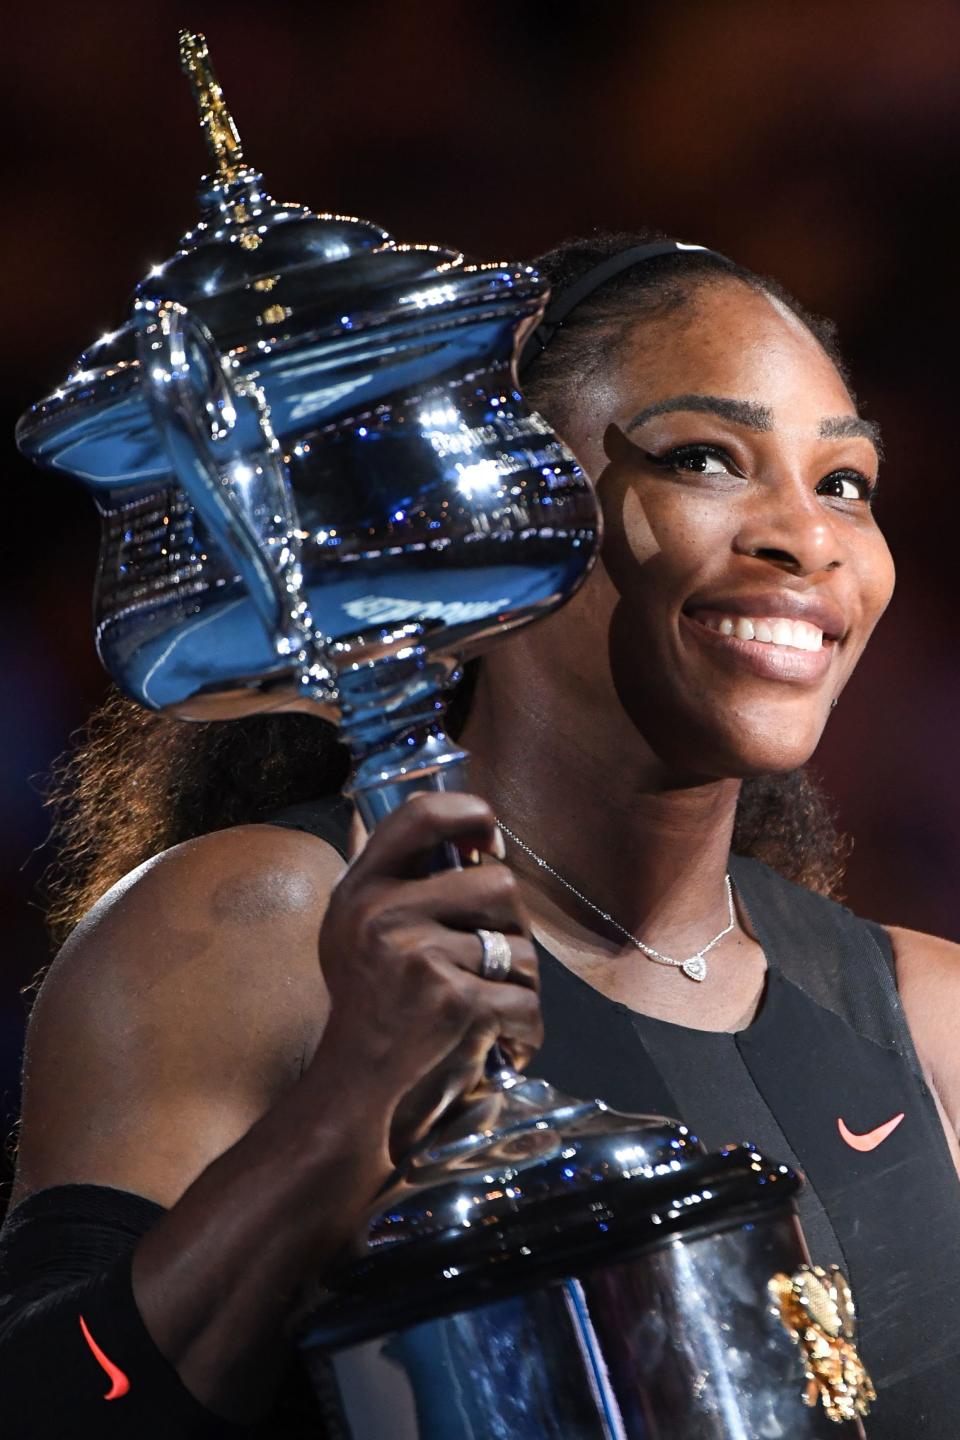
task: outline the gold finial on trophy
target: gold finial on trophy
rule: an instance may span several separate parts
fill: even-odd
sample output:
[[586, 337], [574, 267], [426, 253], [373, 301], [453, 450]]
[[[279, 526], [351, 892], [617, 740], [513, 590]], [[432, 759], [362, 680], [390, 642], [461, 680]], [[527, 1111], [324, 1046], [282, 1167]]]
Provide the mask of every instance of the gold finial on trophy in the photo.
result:
[[234, 181], [244, 167], [242, 148], [235, 122], [226, 106], [221, 88], [214, 74], [205, 37], [184, 29], [180, 31], [179, 42], [181, 64], [190, 81], [211, 155], [217, 167], [217, 180], [222, 183]]

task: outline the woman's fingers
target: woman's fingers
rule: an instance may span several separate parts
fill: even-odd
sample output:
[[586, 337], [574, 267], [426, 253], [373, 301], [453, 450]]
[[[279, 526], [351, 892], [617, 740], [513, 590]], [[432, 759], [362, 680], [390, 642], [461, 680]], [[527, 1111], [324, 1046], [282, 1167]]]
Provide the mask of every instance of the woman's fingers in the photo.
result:
[[419, 792], [380, 822], [351, 868], [350, 874], [355, 878], [375, 877], [412, 878], [423, 874], [425, 864], [441, 845], [450, 841], [463, 851], [475, 850], [502, 856], [502, 843], [491, 807], [481, 797], [453, 792]]
[[473, 930], [484, 928], [514, 935], [524, 933], [529, 927], [516, 878], [506, 866], [497, 863], [472, 867], [465, 871], [445, 871], [408, 885], [399, 886], [396, 898], [400, 903], [415, 906], [418, 912], [454, 929]]
[[[346, 928], [363, 951], [376, 952], [385, 963], [393, 956], [409, 950], [425, 929], [441, 928], [443, 936], [429, 935], [431, 949], [441, 948], [444, 935], [456, 946], [451, 956], [460, 967], [479, 972], [483, 949], [476, 931], [483, 929], [501, 933], [512, 940], [529, 934], [529, 926], [515, 877], [506, 866], [491, 863], [461, 871], [444, 871], [418, 880], [366, 876], [357, 869], [343, 879], [332, 897], [330, 909], [331, 920], [343, 914]], [[518, 952], [529, 975], [530, 948]], [[469, 937], [464, 948], [461, 932]]]
[[437, 1066], [419, 1075], [395, 1108], [391, 1126], [391, 1152], [397, 1160], [422, 1136], [439, 1115], [456, 1097], [472, 1091], [482, 1076], [491, 1046], [498, 1042], [508, 1062], [522, 1070], [543, 1042], [543, 1027], [536, 990], [525, 986], [484, 980], [468, 972], [459, 976], [458, 984], [463, 1004], [463, 1024], [457, 1039]]
[[484, 1057], [493, 1042], [505, 1041], [531, 1054], [539, 1048], [543, 1040], [543, 1022], [538, 998], [535, 990], [505, 982], [496, 982], [470, 977], [469, 984], [484, 988], [476, 993], [475, 1002], [480, 1017], [464, 1040], [464, 1046], [468, 1051], [475, 1047], [477, 1057]]
[[[506, 983], [539, 992], [539, 965], [535, 947], [530, 939], [521, 935], [503, 935], [510, 948], [511, 965], [507, 974], [489, 978], [483, 975], [484, 947], [476, 930], [454, 930], [429, 922], [406, 925], [399, 923], [391, 927], [382, 937], [380, 963], [390, 967], [390, 975], [384, 975], [385, 980], [392, 979], [404, 969], [410, 977], [411, 986], [441, 977], [453, 978], [453, 972], [463, 972], [487, 985]], [[373, 945], [379, 943], [371, 937]]]
[[[349, 1055], [360, 1073], [373, 1075], [400, 1106], [395, 1134], [410, 1136], [431, 1120], [436, 1105], [472, 1089], [482, 1074], [487, 1050], [498, 1040], [511, 1058], [523, 1063], [541, 1043], [537, 959], [515, 878], [504, 864], [475, 865], [462, 870], [433, 871], [432, 864], [445, 845], [502, 856], [502, 842], [490, 807], [477, 796], [424, 792], [385, 818], [334, 890], [321, 928], [319, 952], [332, 1006], [322, 1045], [329, 1053]], [[485, 977], [481, 929], [499, 934], [500, 965], [492, 977]], [[504, 974], [505, 947], [509, 949], [509, 967]]]
[[510, 951], [510, 965], [508, 971], [489, 978], [483, 972], [485, 948], [476, 930], [457, 931], [426, 924], [397, 937], [396, 952], [401, 955], [418, 953], [429, 957], [442, 965], [445, 961], [488, 985], [507, 983], [539, 992], [539, 962], [533, 942], [525, 936], [503, 934]]

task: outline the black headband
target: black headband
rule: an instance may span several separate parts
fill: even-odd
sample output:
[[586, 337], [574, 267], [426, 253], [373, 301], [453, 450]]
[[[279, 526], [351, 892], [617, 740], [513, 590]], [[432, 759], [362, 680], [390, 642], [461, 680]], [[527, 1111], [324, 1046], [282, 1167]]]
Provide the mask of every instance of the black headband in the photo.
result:
[[726, 257], [703, 246], [670, 240], [637, 246], [621, 251], [592, 267], [575, 282], [554, 296], [548, 304], [542, 320], [524, 344], [518, 363], [518, 371], [521, 375], [525, 369], [547, 346], [570, 313], [592, 293], [622, 271], [658, 257], [693, 252], [730, 266], [734, 263]]

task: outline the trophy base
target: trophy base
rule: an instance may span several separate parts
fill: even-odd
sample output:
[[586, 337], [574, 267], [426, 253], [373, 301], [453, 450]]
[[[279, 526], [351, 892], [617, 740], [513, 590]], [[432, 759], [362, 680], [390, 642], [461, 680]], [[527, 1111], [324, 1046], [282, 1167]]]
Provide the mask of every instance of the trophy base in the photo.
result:
[[531, 1440], [738, 1440], [759, 1435], [795, 1440], [863, 1434], [858, 1418], [839, 1419], [810, 1398], [802, 1355], [774, 1300], [771, 1284], [799, 1275], [808, 1258], [793, 1201], [800, 1178], [744, 1145], [708, 1154], [686, 1127], [659, 1117], [618, 1115], [599, 1101], [572, 1101], [544, 1081], [507, 1074], [490, 1080], [457, 1116], [407, 1158], [369, 1225], [362, 1254], [333, 1278], [301, 1319], [299, 1345], [319, 1391], [329, 1400], [332, 1371], [346, 1435], [359, 1440]]
[[768, 1304], [767, 1286], [773, 1273], [795, 1270], [803, 1254], [802, 1237], [787, 1197], [777, 1210], [663, 1237], [662, 1241], [500, 1298], [479, 1295], [477, 1304], [327, 1351], [310, 1332], [303, 1342], [304, 1359], [318, 1389], [327, 1398], [335, 1388], [343, 1432], [356, 1440], [534, 1440], [741, 1440], [758, 1437], [804, 1440], [864, 1436], [858, 1419], [837, 1424], [820, 1404], [806, 1404], [800, 1355]]

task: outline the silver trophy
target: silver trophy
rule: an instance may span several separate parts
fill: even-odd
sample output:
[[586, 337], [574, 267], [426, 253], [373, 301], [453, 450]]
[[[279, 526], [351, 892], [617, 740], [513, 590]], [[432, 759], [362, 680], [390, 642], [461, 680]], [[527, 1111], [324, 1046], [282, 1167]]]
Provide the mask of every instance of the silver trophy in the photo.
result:
[[[21, 419], [18, 443], [36, 461], [79, 478], [92, 492], [103, 522], [95, 607], [97, 651], [118, 684], [144, 706], [188, 719], [225, 719], [269, 711], [307, 711], [336, 722], [354, 757], [349, 791], [368, 829], [415, 789], [464, 789], [466, 755], [443, 732], [445, 698], [463, 660], [563, 603], [587, 574], [599, 540], [596, 498], [576, 459], [518, 391], [514, 353], [546, 302], [545, 286], [529, 265], [468, 263], [451, 249], [395, 243], [378, 225], [273, 201], [244, 157], [201, 36], [180, 36], [215, 169], [201, 186], [201, 218], [171, 259], [138, 285], [129, 321], [86, 351], [64, 384]], [[576, 1101], [514, 1071], [494, 1052], [485, 1084], [403, 1164], [351, 1256], [311, 1299], [298, 1327], [304, 1356], [325, 1394], [333, 1383], [345, 1433], [369, 1440], [717, 1440], [857, 1434], [871, 1388], [853, 1345], [853, 1305], [842, 1275], [809, 1267], [792, 1200], [799, 1178], [742, 1145], [709, 1156], [685, 1127], [665, 1118], [617, 1115], [599, 1100]]]

